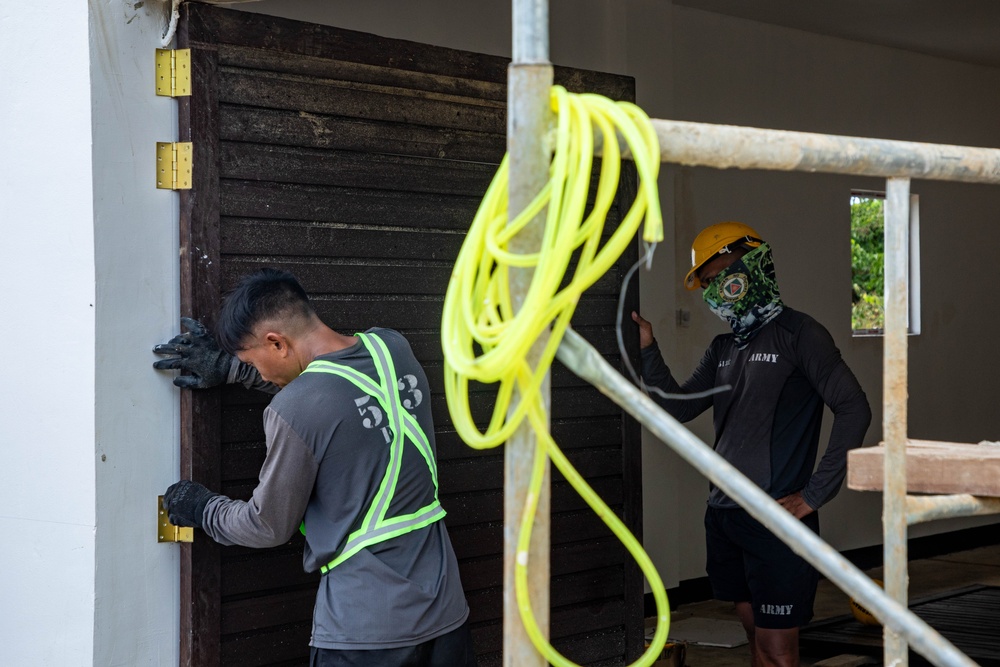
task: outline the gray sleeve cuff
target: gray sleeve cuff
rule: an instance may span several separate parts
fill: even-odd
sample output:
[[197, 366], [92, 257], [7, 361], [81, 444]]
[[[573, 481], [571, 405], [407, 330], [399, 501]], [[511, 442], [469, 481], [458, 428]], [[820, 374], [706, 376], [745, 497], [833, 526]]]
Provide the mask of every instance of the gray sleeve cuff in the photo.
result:
[[807, 488], [801, 491], [800, 493], [805, 503], [811, 508], [815, 511], [817, 511], [821, 508], [824, 503], [818, 502], [810, 495]]
[[246, 388], [265, 392], [273, 395], [277, 393], [280, 389], [277, 385], [263, 380], [258, 372], [252, 365], [243, 363], [234, 355], [231, 363], [227, 380], [227, 384], [241, 384]]
[[230, 366], [226, 382], [228, 384], [232, 384], [236, 383], [240, 372], [240, 367], [242, 363], [234, 354], [231, 358]]
[[230, 540], [224, 535], [214, 530], [212, 526], [211, 519], [218, 510], [219, 506], [228, 500], [224, 495], [216, 495], [209, 499], [203, 511], [202, 518], [202, 528], [211, 538], [224, 546], [233, 546], [237, 544]]

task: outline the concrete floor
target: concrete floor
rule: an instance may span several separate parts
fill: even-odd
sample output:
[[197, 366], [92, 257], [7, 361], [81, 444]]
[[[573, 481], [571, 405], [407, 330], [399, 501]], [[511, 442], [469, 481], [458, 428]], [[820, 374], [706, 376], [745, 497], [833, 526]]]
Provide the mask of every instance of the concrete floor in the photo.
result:
[[[991, 546], [940, 556], [935, 558], [909, 561], [909, 595], [912, 600], [976, 584], [1000, 585], [1000, 546]], [[734, 648], [716, 648], [688, 645], [686, 651], [686, 666], [691, 667], [750, 667], [749, 651], [746, 645]], [[848, 602], [849, 597], [828, 581], [824, 580], [820, 582], [814, 609], [814, 621], [850, 613]], [[678, 607], [672, 617], [674, 621], [694, 617], [737, 621], [731, 603], [706, 601]], [[805, 667], [816, 665], [820, 658], [802, 655], [801, 664]], [[867, 570], [870, 577], [881, 579], [882, 568]], [[647, 619], [647, 626], [655, 625], [655, 619]], [[877, 660], [866, 664], [881, 664], [881, 660]]]

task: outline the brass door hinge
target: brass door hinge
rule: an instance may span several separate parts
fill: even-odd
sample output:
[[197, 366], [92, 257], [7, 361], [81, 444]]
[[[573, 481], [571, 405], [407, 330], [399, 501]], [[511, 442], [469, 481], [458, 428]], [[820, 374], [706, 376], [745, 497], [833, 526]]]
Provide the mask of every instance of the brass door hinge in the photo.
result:
[[191, 95], [191, 56], [190, 49], [156, 49], [155, 63], [156, 69], [156, 94], [160, 96], [178, 97]]
[[184, 189], [192, 189], [192, 167], [193, 147], [192, 142], [157, 142], [156, 153], [156, 188], [177, 190]]
[[170, 522], [167, 513], [162, 504], [163, 495], [157, 497], [157, 514], [158, 542], [193, 542], [194, 537], [193, 528], [177, 526]]

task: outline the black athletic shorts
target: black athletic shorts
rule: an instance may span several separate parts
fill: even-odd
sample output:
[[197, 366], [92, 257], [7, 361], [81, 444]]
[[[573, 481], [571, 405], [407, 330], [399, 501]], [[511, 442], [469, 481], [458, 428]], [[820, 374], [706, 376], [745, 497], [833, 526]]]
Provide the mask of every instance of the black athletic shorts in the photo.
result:
[[390, 649], [358, 650], [339, 650], [310, 647], [310, 667], [477, 667], [477, 660], [473, 647], [468, 620], [457, 629], [429, 641], [413, 646]]
[[[800, 627], [811, 621], [818, 578], [817, 571], [743, 509], [718, 509], [709, 507], [705, 516], [707, 556], [707, 571], [715, 598], [720, 600], [751, 603], [756, 627], [768, 629], [784, 629]], [[819, 535], [819, 517], [816, 511], [801, 519], [803, 523]]]

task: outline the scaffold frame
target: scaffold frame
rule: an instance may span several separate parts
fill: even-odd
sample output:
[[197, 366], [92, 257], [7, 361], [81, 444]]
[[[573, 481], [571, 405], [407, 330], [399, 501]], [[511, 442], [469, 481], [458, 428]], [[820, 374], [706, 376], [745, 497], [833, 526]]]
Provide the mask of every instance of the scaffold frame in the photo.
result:
[[[845, 174], [886, 178], [885, 231], [885, 333], [883, 379], [883, 433], [886, 446], [883, 495], [884, 591], [828, 544], [816, 536], [604, 361], [583, 339], [570, 330], [561, 343], [557, 358], [616, 402], [837, 585], [870, 610], [884, 625], [884, 664], [906, 667], [909, 646], [939, 667], [972, 667], [977, 664], [907, 608], [907, 525], [923, 521], [1000, 512], [1000, 500], [963, 495], [908, 497], [906, 484], [907, 410], [907, 322], [909, 265], [910, 179], [1000, 184], [1000, 150], [995, 149], [854, 137], [653, 119], [660, 145], [662, 161], [687, 166]], [[524, 192], [536, 187], [549, 162], [543, 151], [514, 151], [525, 144], [541, 145], [551, 79], [548, 46], [548, 0], [513, 0], [513, 51], [508, 90], [508, 145], [511, 149], [510, 216], [517, 212], [515, 201], [526, 201]], [[535, 443], [528, 433], [519, 441], [507, 445], [508, 474], [505, 478], [505, 495], [524, 493], [528, 467]], [[522, 634], [505, 645], [504, 665], [539, 665], [543, 663]], [[504, 579], [505, 635], [511, 630], [507, 623], [519, 624], [512, 581]], [[535, 571], [531, 590], [548, 589], [548, 567]], [[528, 285], [512, 285], [512, 293], [523, 292]], [[505, 539], [517, 540], [512, 530], [505, 530]], [[547, 535], [539, 548], [548, 552]]]

